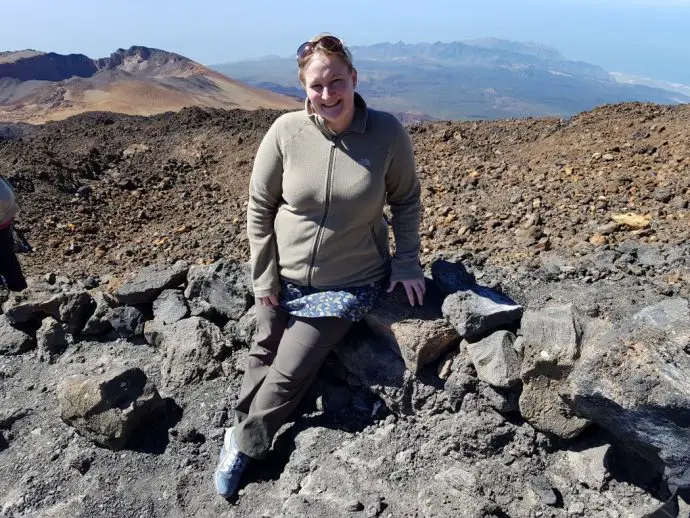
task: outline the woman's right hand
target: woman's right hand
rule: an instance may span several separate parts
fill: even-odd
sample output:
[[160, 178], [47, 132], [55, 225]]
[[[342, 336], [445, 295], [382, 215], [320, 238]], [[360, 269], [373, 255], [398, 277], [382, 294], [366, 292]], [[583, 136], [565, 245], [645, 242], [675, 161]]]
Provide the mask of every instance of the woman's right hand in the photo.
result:
[[265, 307], [270, 307], [277, 306], [278, 304], [278, 294], [274, 294], [264, 297], [260, 297], [257, 299], [259, 304], [260, 304]]

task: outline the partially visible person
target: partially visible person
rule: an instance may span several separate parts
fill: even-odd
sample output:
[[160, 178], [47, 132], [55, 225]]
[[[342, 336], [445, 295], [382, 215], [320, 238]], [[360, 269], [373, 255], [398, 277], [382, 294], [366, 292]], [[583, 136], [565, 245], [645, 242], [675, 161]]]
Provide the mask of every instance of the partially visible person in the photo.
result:
[[12, 224], [18, 212], [18, 205], [14, 191], [8, 181], [4, 178], [0, 176], [0, 276], [7, 289], [11, 291], [21, 291], [27, 287], [27, 285], [14, 249], [14, 241], [12, 231]]
[[[363, 98], [355, 92], [358, 77], [349, 51], [337, 37], [321, 34], [302, 44], [297, 51], [298, 76], [306, 94], [305, 110], [280, 116], [268, 131], [257, 151], [250, 184], [247, 223], [256, 309], [257, 329], [235, 410], [236, 425], [227, 430], [214, 480], [219, 495], [234, 496], [249, 460], [263, 458], [270, 449], [274, 436], [299, 403], [329, 353], [354, 324], [372, 309], [381, 292], [404, 288], [411, 305], [422, 304], [426, 285], [419, 261], [420, 189], [411, 141], [403, 125], [391, 114], [368, 108]], [[390, 206], [396, 254], [390, 254], [384, 205]]]

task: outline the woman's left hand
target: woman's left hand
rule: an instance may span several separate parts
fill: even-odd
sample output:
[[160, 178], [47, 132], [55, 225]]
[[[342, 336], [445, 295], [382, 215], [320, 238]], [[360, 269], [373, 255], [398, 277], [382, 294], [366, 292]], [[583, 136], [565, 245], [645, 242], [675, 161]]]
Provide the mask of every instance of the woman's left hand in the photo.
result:
[[425, 282], [424, 278], [419, 278], [417, 279], [408, 279], [400, 281], [391, 281], [387, 292], [390, 293], [394, 291], [399, 282], [402, 284], [406, 292], [410, 306], [415, 306], [415, 296], [420, 305], [422, 305], [425, 292]]

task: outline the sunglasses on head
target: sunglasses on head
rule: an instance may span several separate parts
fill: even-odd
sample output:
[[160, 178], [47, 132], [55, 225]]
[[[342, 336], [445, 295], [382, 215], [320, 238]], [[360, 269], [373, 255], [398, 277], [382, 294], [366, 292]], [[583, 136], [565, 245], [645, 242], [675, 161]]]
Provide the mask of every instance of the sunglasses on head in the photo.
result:
[[298, 48], [296, 53], [297, 59], [301, 59], [305, 58], [313, 53], [317, 46], [322, 48], [328, 52], [337, 52], [344, 53], [344, 46], [340, 39], [334, 36], [324, 36], [313, 42], [310, 41], [302, 43]]

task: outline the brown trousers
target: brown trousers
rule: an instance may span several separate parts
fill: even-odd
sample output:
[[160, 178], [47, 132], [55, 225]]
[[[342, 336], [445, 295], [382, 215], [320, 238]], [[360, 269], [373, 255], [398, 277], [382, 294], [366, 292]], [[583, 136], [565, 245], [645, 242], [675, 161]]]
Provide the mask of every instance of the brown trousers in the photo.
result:
[[340, 318], [326, 317], [314, 318], [296, 317], [277, 307], [266, 307], [256, 304], [257, 330], [254, 343], [250, 349], [248, 361], [235, 411], [236, 423], [233, 434], [240, 451], [253, 458], [260, 458], [266, 455], [278, 430], [286, 421], [305, 394], [327, 356], [352, 326], [352, 322]]

